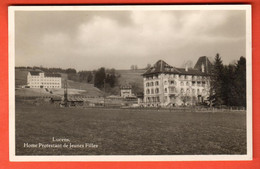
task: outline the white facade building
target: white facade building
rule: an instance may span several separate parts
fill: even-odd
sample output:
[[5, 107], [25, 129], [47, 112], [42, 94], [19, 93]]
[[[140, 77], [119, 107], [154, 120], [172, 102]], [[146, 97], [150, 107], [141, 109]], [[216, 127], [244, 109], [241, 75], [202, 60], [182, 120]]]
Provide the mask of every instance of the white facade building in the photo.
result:
[[210, 86], [209, 79], [209, 70], [212, 65], [205, 56], [199, 59], [195, 67], [200, 67], [200, 70], [191, 68], [176, 68], [169, 65], [165, 62], [161, 60], [155, 63], [153, 67], [149, 68], [143, 75], [144, 89], [144, 102], [145, 106], [152, 107], [161, 106], [165, 107], [166, 106], [192, 105], [206, 101], [209, 95]]
[[132, 87], [127, 85], [125, 86], [121, 86], [120, 89], [120, 96], [124, 98], [128, 97], [132, 97], [133, 96], [132, 93]]
[[31, 88], [61, 88], [62, 86], [61, 80], [61, 76], [60, 74], [52, 73], [45, 73], [41, 71], [29, 71], [27, 77], [27, 86], [29, 86]]

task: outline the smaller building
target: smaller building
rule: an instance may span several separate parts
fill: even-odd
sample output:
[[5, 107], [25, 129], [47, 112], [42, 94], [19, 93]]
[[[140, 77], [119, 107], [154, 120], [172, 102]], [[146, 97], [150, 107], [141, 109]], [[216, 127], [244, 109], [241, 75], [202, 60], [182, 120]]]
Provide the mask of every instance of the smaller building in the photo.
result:
[[53, 97], [50, 99], [50, 103], [54, 104], [58, 104], [59, 105], [61, 103], [62, 99], [61, 97]]
[[76, 106], [83, 106], [84, 104], [84, 100], [82, 98], [76, 97], [70, 97], [67, 99], [67, 103], [69, 107]]
[[132, 91], [132, 87], [129, 85], [124, 85], [126, 86], [121, 86], [120, 89], [120, 96], [124, 98], [131, 97], [133, 96]]
[[31, 88], [61, 88], [62, 85], [61, 80], [61, 75], [56, 73], [45, 73], [42, 71], [29, 71], [27, 77], [27, 86]]

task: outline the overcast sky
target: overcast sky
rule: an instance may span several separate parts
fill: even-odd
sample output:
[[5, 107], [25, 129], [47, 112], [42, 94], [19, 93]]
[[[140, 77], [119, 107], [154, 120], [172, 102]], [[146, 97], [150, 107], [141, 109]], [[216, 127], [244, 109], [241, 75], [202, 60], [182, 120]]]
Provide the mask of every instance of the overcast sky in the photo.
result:
[[224, 11], [210, 10], [208, 11], [85, 11], [61, 11], [57, 12], [43, 11], [39, 12], [25, 11], [16, 11], [15, 16], [15, 57], [16, 66], [40, 66], [49, 67], [74, 68], [78, 70], [90, 70], [102, 67], [121, 69], [129, 69], [131, 65], [138, 65], [139, 68], [145, 67], [148, 63], [153, 64], [159, 59], [163, 59], [172, 66], [181, 67], [186, 62], [190, 60], [194, 65], [200, 56], [205, 56], [214, 57], [218, 52], [226, 65], [227, 64], [246, 54], [246, 24], [245, 11], [231, 10], [233, 11]]

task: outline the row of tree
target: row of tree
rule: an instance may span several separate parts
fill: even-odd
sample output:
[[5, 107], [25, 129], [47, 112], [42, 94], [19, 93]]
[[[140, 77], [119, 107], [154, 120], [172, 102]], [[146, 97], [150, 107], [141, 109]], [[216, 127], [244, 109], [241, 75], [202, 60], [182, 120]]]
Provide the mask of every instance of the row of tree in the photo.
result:
[[107, 69], [107, 70], [103, 67], [102, 67], [96, 71], [95, 74], [94, 82], [94, 86], [100, 89], [104, 89], [105, 87], [109, 87], [113, 88], [117, 82], [117, 78], [116, 74], [115, 69]]
[[236, 63], [227, 65], [223, 65], [223, 63], [221, 58], [218, 53], [215, 58], [214, 66], [212, 70], [211, 79], [211, 84], [209, 100], [213, 106], [218, 106], [222, 105], [231, 106], [241, 106], [246, 107], [246, 60], [244, 57], [240, 57], [240, 58]]
[[17, 67], [14, 68], [18, 69], [24, 69], [35, 70], [39, 70], [50, 73], [77, 73], [77, 71], [75, 69], [71, 68], [66, 69], [58, 68], [48, 68], [40, 66], [41, 67], [37, 66], [32, 66], [34, 67], [28, 66], [21, 66]]

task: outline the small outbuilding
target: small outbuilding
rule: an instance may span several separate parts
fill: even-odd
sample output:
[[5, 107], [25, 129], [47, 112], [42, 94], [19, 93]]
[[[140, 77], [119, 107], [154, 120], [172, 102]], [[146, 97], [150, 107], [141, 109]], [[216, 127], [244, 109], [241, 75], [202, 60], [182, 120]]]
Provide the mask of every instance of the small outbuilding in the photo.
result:
[[124, 98], [129, 97], [133, 96], [132, 95], [132, 87], [129, 85], [123, 85], [125, 86], [121, 86], [120, 89], [120, 96]]

